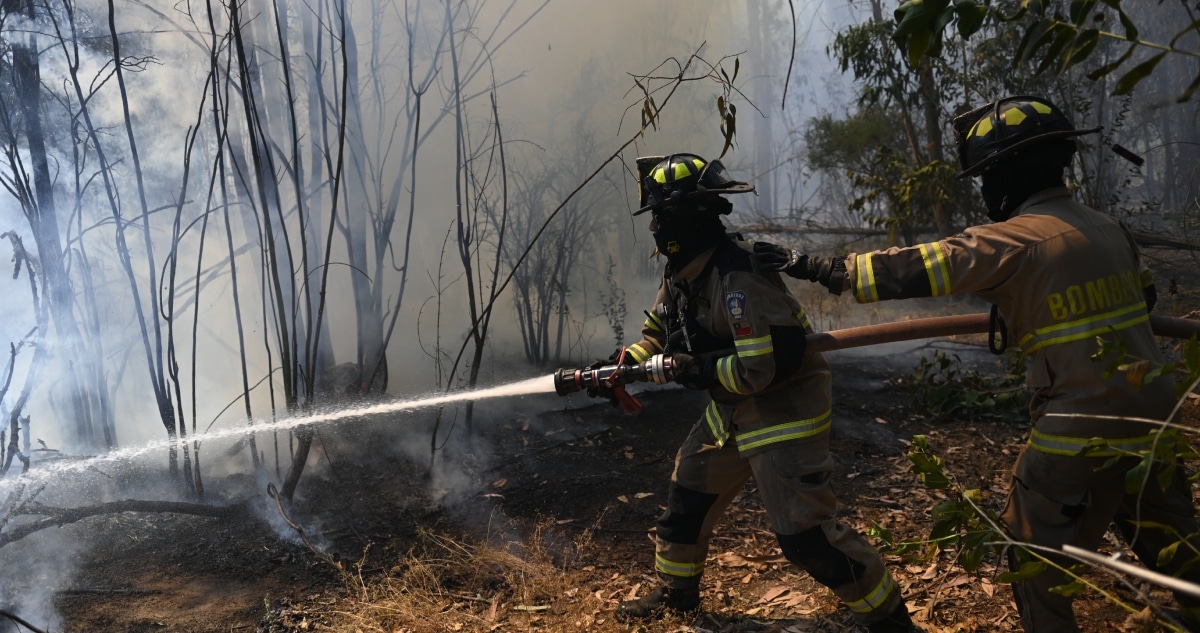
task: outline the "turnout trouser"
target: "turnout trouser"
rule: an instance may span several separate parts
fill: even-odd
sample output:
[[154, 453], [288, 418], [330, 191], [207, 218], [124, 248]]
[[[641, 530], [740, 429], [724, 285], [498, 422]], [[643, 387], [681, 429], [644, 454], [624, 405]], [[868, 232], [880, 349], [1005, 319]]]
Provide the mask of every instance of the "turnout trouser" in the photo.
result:
[[[1110, 522], [1114, 522], [1142, 563], [1152, 570], [1181, 577], [1192, 582], [1200, 582], [1200, 565], [1179, 572], [1193, 556], [1185, 545], [1163, 566], [1156, 564], [1161, 550], [1179, 539], [1161, 528], [1151, 527], [1150, 523], [1172, 527], [1199, 547], [1198, 529], [1187, 477], [1182, 467], [1176, 469], [1165, 490], [1158, 483], [1158, 469], [1152, 468], [1146, 483], [1134, 494], [1126, 494], [1126, 472], [1137, 463], [1132, 458], [1101, 470], [1106, 458], [1054, 455], [1027, 448], [1017, 460], [1007, 504], [1001, 516], [1013, 539], [1054, 549], [1065, 543], [1093, 550], [1100, 545]], [[1070, 599], [1049, 590], [1070, 581], [1064, 572], [1049, 568], [1036, 576], [1012, 585], [1024, 631], [1040, 633], [1072, 633], [1078, 631]], [[1176, 598], [1186, 615], [1196, 615], [1200, 600], [1177, 593]], [[1014, 567], [1032, 557], [1016, 548], [1010, 551], [1010, 565]], [[1064, 568], [1074, 563], [1061, 557], [1050, 557]]]
[[852, 611], [859, 622], [870, 623], [887, 616], [900, 602], [900, 595], [879, 554], [857, 531], [835, 519], [836, 499], [828, 483], [834, 462], [829, 450], [828, 429], [801, 442], [787, 442], [744, 456], [739, 453], [736, 438], [730, 437], [719, 447], [701, 421], [690, 432], [677, 454], [666, 510], [657, 521], [656, 570], [667, 585], [678, 588], [697, 586], [702, 574], [714, 525], [753, 474], [770, 523], [788, 560], [811, 574], [814, 579], [830, 588]]

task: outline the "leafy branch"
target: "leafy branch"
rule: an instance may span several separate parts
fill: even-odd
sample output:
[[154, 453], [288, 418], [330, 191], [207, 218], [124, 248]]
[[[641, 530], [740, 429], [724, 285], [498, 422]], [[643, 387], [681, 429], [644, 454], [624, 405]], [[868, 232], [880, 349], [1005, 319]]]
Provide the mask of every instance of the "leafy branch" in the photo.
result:
[[[1074, 0], [1064, 3], [1047, 0], [1021, 0], [1019, 10], [1007, 16], [989, 0], [907, 0], [895, 12], [896, 28], [892, 37], [915, 68], [923, 56], [940, 57], [945, 30], [953, 24], [961, 37], [966, 40], [981, 30], [989, 16], [1000, 23], [1023, 27], [1024, 33], [1013, 61], [1014, 68], [1026, 63], [1035, 64], [1039, 74], [1051, 69], [1060, 74], [1090, 58], [1103, 38], [1128, 44], [1127, 48], [1115, 61], [1098, 66], [1087, 74], [1088, 78], [1097, 81], [1120, 69], [1127, 68], [1137, 49], [1150, 49], [1154, 54], [1130, 67], [1116, 80], [1113, 95], [1129, 95], [1139, 82], [1151, 74], [1167, 54], [1173, 54], [1200, 59], [1200, 51], [1180, 47], [1179, 42], [1189, 34], [1200, 34], [1200, 19], [1194, 19], [1183, 27], [1166, 43], [1144, 40], [1135, 21], [1123, 7], [1121, 0]], [[1200, 71], [1179, 98], [1178, 102], [1188, 102], [1200, 87]], [[1100, 28], [1115, 15], [1122, 32]], [[1184, 8], [1192, 17], [1192, 10], [1184, 3]]]

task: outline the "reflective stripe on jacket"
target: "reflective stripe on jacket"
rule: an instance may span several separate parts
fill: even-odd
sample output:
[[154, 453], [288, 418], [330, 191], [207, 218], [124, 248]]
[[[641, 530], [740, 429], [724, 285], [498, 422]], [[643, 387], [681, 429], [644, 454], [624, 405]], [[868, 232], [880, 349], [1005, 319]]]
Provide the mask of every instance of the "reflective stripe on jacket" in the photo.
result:
[[709, 390], [713, 400], [704, 415], [704, 423], [718, 447], [735, 435], [742, 454], [764, 450], [785, 441], [801, 442], [828, 432], [832, 405], [830, 367], [821, 354], [802, 355], [802, 338], [812, 330], [807, 315], [776, 273], [762, 270], [750, 256], [748, 243], [733, 240], [699, 256], [674, 275], [667, 270], [655, 300], [656, 309], [649, 312], [642, 329], [642, 340], [628, 348], [631, 356], [639, 362], [664, 351], [669, 331], [679, 327], [659, 307], [688, 306], [692, 314], [689, 327], [699, 327], [707, 341], [723, 341], [720, 349], [700, 349], [693, 352], [728, 352], [717, 359], [715, 367], [716, 384]]
[[[1175, 400], [1170, 379], [1158, 379], [1145, 386], [1133, 386], [1120, 371], [1106, 378], [1110, 363], [1093, 361], [1098, 336], [1119, 341], [1128, 357], [1162, 364], [1162, 358], [1148, 321], [1146, 290], [1154, 285], [1130, 233], [1118, 221], [1072, 200], [1067, 188], [1052, 188], [1033, 195], [1005, 222], [969, 228], [960, 234], [930, 243], [848, 256], [846, 288], [860, 302], [971, 293], [997, 306], [1013, 338], [1027, 356], [1027, 385], [1035, 392], [1030, 411], [1044, 437], [1066, 438], [1069, 444], [1083, 446], [1092, 438], [1134, 438], [1148, 433], [1147, 425], [1123, 421], [1086, 418], [1087, 414], [1167, 419]], [[1044, 451], [1052, 445], [1034, 440], [1032, 447]], [[1068, 414], [1043, 418], [1046, 413]]]

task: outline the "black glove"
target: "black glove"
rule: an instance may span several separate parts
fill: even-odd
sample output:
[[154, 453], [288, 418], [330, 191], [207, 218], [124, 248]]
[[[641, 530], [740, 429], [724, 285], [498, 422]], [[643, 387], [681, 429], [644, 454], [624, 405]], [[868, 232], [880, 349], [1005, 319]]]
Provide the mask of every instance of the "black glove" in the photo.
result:
[[694, 355], [685, 353], [675, 353], [672, 357], [674, 364], [674, 381], [679, 384], [689, 389], [698, 390], [707, 390], [715, 383], [715, 372], [716, 356], [709, 353], [702, 353]]
[[[621, 406], [612, 388], [602, 384], [594, 386], [590, 386], [585, 390], [588, 396], [594, 398], [604, 398], [608, 400], [610, 405], [615, 407]], [[617, 359], [621, 357], [622, 349], [618, 348], [609, 358], [599, 358], [593, 361], [587, 368], [593, 370], [603, 367], [617, 364]], [[623, 360], [622, 365], [630, 365], [635, 364], [627, 353]]]
[[755, 242], [753, 246], [754, 258], [758, 260], [764, 269], [773, 271], [784, 272], [797, 264], [802, 255], [796, 250], [782, 247], [766, 242]]
[[765, 269], [782, 272], [794, 278], [819, 283], [829, 289], [830, 294], [841, 295], [845, 276], [845, 257], [810, 257], [793, 249], [788, 249], [764, 242], [757, 242], [753, 244], [754, 256]]

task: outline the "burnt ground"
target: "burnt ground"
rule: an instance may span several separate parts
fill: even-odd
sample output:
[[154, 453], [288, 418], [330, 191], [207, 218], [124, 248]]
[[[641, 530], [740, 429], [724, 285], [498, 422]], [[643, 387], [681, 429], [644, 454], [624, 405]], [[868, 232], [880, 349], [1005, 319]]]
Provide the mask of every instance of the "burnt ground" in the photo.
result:
[[[250, 631], [361, 630], [338, 617], [352, 591], [330, 557], [364, 583], [401, 563], [423, 536], [433, 533], [472, 543], [538, 538], [560, 546], [559, 567], [585, 578], [581, 593], [596, 604], [583, 618], [555, 618], [560, 609], [495, 616], [462, 620], [457, 630], [740, 631], [850, 631], [849, 617], [828, 592], [781, 560], [751, 482], [723, 521], [713, 542], [701, 616], [637, 628], [613, 622], [611, 608], [651, 582], [653, 551], [648, 532], [663, 506], [676, 448], [705, 405], [705, 396], [676, 388], [646, 388], [637, 393], [645, 409], [631, 416], [578, 396], [539, 395], [478, 404], [475, 447], [446, 448], [440, 455], [457, 466], [454, 477], [428, 475], [428, 438], [419, 431], [426, 414], [347, 422], [321, 430], [317, 450], [289, 514], [314, 546], [309, 547], [285, 524], [266, 493], [266, 483], [242, 476], [210, 477], [208, 489], [251, 498], [253, 509], [222, 519], [163, 514], [120, 514], [91, 519], [31, 536], [0, 551], [5, 578], [29, 569], [33, 588], [16, 590], [10, 580], [2, 609], [18, 612], [44, 631]], [[1021, 417], [999, 421], [936, 421], [913, 407], [908, 382], [917, 358], [934, 347], [961, 357], [965, 366], [996, 374], [1002, 367], [977, 342], [941, 341], [900, 351], [878, 349], [829, 353], [835, 376], [834, 480], [845, 520], [863, 531], [878, 524], [902, 539], [927, 536], [931, 508], [948, 493], [926, 489], [911, 473], [904, 454], [913, 434], [926, 434], [960, 485], [983, 490], [985, 506], [998, 510], [1003, 501], [1007, 472], [1028, 431]], [[929, 560], [888, 554], [888, 564], [907, 595], [915, 618], [928, 631], [1020, 631], [1008, 587], [995, 582], [995, 559], [988, 559], [977, 574], [967, 574], [944, 553]], [[1090, 592], [1076, 607], [1086, 631], [1114, 630], [1129, 614]], [[1096, 582], [1127, 599], [1133, 594], [1096, 573]], [[417, 449], [400, 450], [395, 443], [398, 435], [418, 437]], [[45, 560], [29, 562], [18, 554], [62, 560], [57, 571], [46, 571]], [[433, 624], [394, 628], [398, 631], [445, 630]]]

